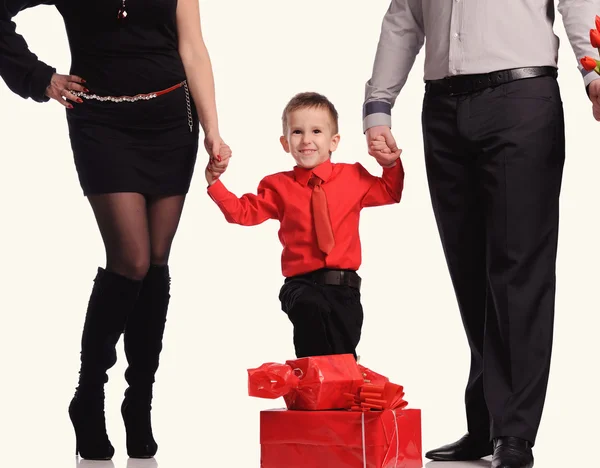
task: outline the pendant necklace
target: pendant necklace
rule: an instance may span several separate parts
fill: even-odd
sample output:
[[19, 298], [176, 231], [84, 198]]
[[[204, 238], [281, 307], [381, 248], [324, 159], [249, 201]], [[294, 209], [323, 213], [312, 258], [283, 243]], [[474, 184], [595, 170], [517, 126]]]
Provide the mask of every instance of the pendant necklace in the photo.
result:
[[122, 5], [121, 9], [119, 9], [117, 17], [119, 20], [124, 19], [126, 18], [128, 14], [126, 10], [126, 0], [122, 0]]

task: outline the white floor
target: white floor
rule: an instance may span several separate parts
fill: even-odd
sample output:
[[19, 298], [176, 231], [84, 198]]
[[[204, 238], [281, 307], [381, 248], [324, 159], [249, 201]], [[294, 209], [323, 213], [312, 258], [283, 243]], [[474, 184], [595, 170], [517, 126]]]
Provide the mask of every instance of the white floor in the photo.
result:
[[[75, 460], [75, 466], [79, 468], [181, 468], [189, 466], [204, 466], [200, 458], [186, 461], [184, 457], [177, 461], [174, 457], [170, 460], [166, 457], [158, 457], [158, 454], [156, 458], [144, 460], [130, 458], [125, 460], [117, 459], [109, 461], [91, 461], [79, 459]], [[435, 462], [433, 461], [425, 462], [425, 468], [487, 468], [491, 465], [490, 457], [481, 460], [469, 462]], [[50, 462], [48, 465], [36, 465], [40, 468], [55, 466]], [[248, 466], [253, 466], [258, 467], [258, 464], [248, 463]], [[221, 466], [231, 466], [226, 463]], [[319, 467], [309, 467], [312, 468], [321, 468]], [[65, 463], [63, 466], [68, 467]]]
[[[178, 458], [176, 457], [159, 457], [158, 454], [156, 458], [148, 459], [133, 459], [129, 458], [125, 460], [119, 457], [109, 461], [94, 461], [79, 459], [74, 460], [75, 468], [183, 468], [189, 466], [205, 466], [200, 458], [193, 459], [191, 458], [186, 461], [185, 457]], [[491, 465], [490, 457], [481, 460], [469, 462], [437, 462], [425, 460], [424, 468], [487, 468]], [[55, 466], [52, 462], [39, 462], [35, 466], [42, 468], [59, 466], [58, 462]], [[260, 463], [250, 463], [242, 466], [251, 466], [258, 467]], [[68, 463], [62, 463], [59, 465], [68, 468]], [[226, 463], [218, 466], [234, 466]], [[319, 467], [306, 467], [309, 468], [321, 468]]]
[[[29, 468], [183, 468], [194, 467], [227, 468], [231, 467], [242, 468], [256, 468], [260, 467], [259, 444], [249, 438], [254, 439], [254, 433], [249, 437], [235, 431], [235, 421], [231, 420], [229, 436], [216, 434], [207, 427], [203, 437], [200, 432], [193, 434], [189, 432], [179, 433], [183, 428], [172, 427], [168, 430], [165, 426], [159, 431], [161, 448], [155, 458], [142, 460], [128, 458], [123, 444], [113, 435], [112, 439], [116, 449], [115, 455], [111, 461], [90, 461], [75, 457], [70, 449], [73, 444], [73, 438], [70, 431], [52, 434], [51, 438], [57, 443], [47, 451], [39, 450], [44, 441], [37, 447], [29, 447], [27, 451], [18, 453], [14, 445], [3, 446], [0, 467]], [[536, 467], [552, 468], [559, 467], [580, 468], [594, 466], [568, 448], [560, 449], [558, 453], [552, 454], [550, 446], [546, 445], [536, 455]], [[423, 458], [424, 468], [489, 468], [491, 464], [491, 456], [484, 459], [470, 462], [434, 462]], [[24, 439], [16, 445], [24, 447]], [[310, 467], [305, 468], [337, 468], [332, 466], [328, 467]], [[425, 446], [424, 452], [433, 447]], [[190, 445], [189, 440], [197, 440]], [[355, 468], [362, 468], [361, 463]]]
[[[121, 464], [119, 461], [94, 461], [80, 460], [76, 461], [76, 467], [83, 468], [173, 468], [177, 468], [187, 466], [204, 466], [200, 460], [188, 463], [166, 462], [160, 462], [156, 459], [141, 460], [137, 459], [129, 459]], [[490, 466], [490, 459], [486, 458], [479, 461], [467, 462], [429, 462], [425, 464], [425, 468], [477, 468], [479, 467], [486, 468]], [[318, 467], [309, 467], [316, 468]], [[336, 467], [327, 467], [334, 468]]]
[[437, 462], [431, 461], [426, 463], [425, 466], [427, 468], [476, 468], [480, 467], [485, 468], [489, 468], [491, 464], [491, 457], [487, 457], [481, 460], [468, 462]]

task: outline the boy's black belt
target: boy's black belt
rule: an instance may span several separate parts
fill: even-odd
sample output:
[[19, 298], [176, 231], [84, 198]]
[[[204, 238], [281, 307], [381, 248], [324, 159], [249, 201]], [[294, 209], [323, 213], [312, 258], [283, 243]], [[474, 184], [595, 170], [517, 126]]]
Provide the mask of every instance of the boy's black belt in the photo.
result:
[[457, 75], [451, 76], [436, 80], [426, 80], [426, 91], [436, 94], [454, 95], [472, 93], [487, 88], [503, 84], [522, 79], [547, 76], [551, 76], [556, 78], [558, 73], [557, 68], [549, 66], [538, 66], [536, 67], [526, 67], [503, 70], [482, 74]]
[[291, 277], [285, 281], [295, 278], [305, 278], [317, 284], [326, 285], [342, 285], [351, 287], [360, 290], [361, 282], [361, 278], [355, 271], [351, 270], [324, 269]]

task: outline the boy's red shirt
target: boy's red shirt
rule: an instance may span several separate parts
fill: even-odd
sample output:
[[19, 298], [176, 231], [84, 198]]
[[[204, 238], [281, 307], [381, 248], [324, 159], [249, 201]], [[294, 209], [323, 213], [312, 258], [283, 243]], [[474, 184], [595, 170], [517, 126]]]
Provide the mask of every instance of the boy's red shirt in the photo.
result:
[[[282, 258], [282, 272], [285, 278], [325, 268], [358, 270], [361, 263], [361, 246], [359, 234], [359, 219], [361, 208], [399, 203], [403, 191], [404, 171], [400, 158], [393, 168], [383, 168], [382, 177], [373, 176], [360, 164], [332, 163], [329, 159], [313, 169], [305, 169], [297, 166], [291, 171], [277, 173], [267, 176], [260, 182], [256, 194], [248, 194], [238, 197], [229, 191], [219, 179], [208, 188], [208, 193], [223, 213], [228, 222], [248, 226], [260, 224], [269, 219], [280, 220], [279, 238], [283, 247]], [[335, 243], [333, 250], [326, 256], [318, 248], [311, 211], [312, 188], [307, 183], [313, 173], [323, 180], [321, 187], [326, 194]]]

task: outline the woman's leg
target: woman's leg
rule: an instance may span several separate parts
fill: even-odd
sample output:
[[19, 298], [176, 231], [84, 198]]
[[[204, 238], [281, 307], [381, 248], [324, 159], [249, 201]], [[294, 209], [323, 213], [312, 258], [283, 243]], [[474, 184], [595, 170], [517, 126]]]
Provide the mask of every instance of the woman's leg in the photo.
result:
[[103, 240], [106, 250], [106, 269], [122, 276], [137, 280], [143, 280], [148, 270], [150, 262], [150, 243], [148, 209], [146, 200], [143, 195], [135, 193], [114, 193], [116, 194], [98, 195], [89, 197]]
[[70, 416], [75, 428], [77, 441], [77, 451], [83, 459], [110, 459], [115, 452], [107, 436], [104, 415], [104, 384], [108, 381], [107, 372], [116, 362], [116, 344], [125, 327], [127, 317], [133, 309], [149, 264], [150, 253], [146, 203], [143, 196], [135, 193], [94, 195], [89, 197], [106, 249], [107, 264], [105, 269], [99, 268], [89, 302], [84, 325], [81, 344], [81, 364], [78, 387], [69, 409]]
[[125, 351], [129, 365], [124, 375], [129, 385], [121, 408], [127, 432], [127, 449], [129, 457], [140, 458], [148, 458], [154, 456], [158, 447], [152, 433], [150, 413], [152, 397], [152, 387], [158, 367], [170, 295], [170, 278], [168, 264], [169, 253], [179, 222], [184, 203], [185, 196], [173, 196], [169, 197], [149, 198], [147, 207], [150, 241], [150, 266], [142, 286], [136, 305], [127, 322], [124, 335]]

